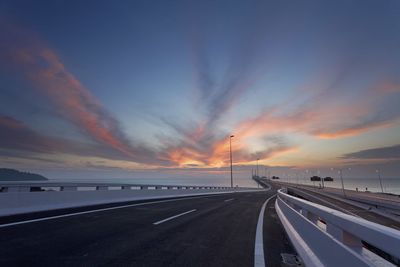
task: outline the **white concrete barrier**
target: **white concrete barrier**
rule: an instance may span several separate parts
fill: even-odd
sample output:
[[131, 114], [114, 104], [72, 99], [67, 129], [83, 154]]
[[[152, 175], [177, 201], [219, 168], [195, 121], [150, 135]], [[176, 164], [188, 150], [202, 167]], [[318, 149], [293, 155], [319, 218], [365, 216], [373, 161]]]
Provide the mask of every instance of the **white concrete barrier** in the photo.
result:
[[286, 194], [285, 190], [279, 190], [277, 200], [275, 206], [279, 217], [290, 239], [306, 266], [397, 266], [390, 262], [399, 264], [400, 254], [400, 231], [387, 227], [359, 218]]
[[41, 182], [31, 183], [3, 183], [0, 184], [0, 216], [12, 215], [33, 212], [85, 206], [139, 200], [166, 198], [203, 195], [206, 194], [219, 194], [239, 192], [260, 191], [259, 189], [253, 188], [241, 188], [237, 187], [233, 188], [228, 187], [208, 186], [180, 186], [176, 185], [108, 184], [76, 183], [57, 183], [49, 182], [45, 183]]

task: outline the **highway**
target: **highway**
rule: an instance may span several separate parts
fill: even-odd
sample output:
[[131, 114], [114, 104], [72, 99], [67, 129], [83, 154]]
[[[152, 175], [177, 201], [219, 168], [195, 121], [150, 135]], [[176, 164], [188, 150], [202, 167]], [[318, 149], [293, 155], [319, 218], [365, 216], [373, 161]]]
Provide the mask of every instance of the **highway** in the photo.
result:
[[396, 221], [367, 210], [350, 204], [328, 196], [328, 195], [318, 192], [318, 190], [313, 190], [308, 188], [291, 186], [290, 190], [313, 202], [319, 204], [347, 213], [351, 215], [360, 217], [373, 222], [398, 230], [400, 230], [400, 223]]
[[[0, 266], [175, 266], [254, 266], [255, 244], [257, 224], [261, 208], [268, 198], [275, 194], [276, 190], [272, 189], [266, 192], [250, 193], [240, 193], [140, 202], [134, 202], [49, 212], [4, 218], [0, 218]], [[264, 234], [262, 239], [264, 244], [264, 258], [268, 266], [280, 266], [280, 253], [292, 253], [293, 251], [276, 214], [273, 205], [276, 198], [272, 198], [267, 204], [264, 215]]]

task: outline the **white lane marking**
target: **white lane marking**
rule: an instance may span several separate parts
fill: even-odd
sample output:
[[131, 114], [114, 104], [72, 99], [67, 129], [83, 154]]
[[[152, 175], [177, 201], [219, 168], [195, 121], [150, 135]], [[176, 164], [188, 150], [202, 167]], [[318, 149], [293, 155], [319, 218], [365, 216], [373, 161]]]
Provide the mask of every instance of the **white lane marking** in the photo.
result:
[[201, 197], [180, 198], [179, 199], [165, 200], [156, 201], [141, 203], [132, 204], [120, 206], [105, 208], [92, 210], [73, 213], [47, 217], [35, 219], [16, 222], [5, 224], [0, 225], [0, 229], [1, 228], [17, 225], [50, 220], [55, 219], [80, 215], [111, 210], [120, 209], [131, 207], [141, 206], [153, 204], [169, 202], [185, 200], [189, 199], [204, 198], [204, 197], [199, 196]]
[[228, 202], [234, 200], [234, 198], [230, 198], [232, 199], [228, 199], [224, 200], [224, 202]]
[[176, 218], [192, 212], [196, 211], [196, 209], [193, 209], [188, 211], [172, 216], [167, 218], [153, 223], [153, 225], [158, 225], [165, 222]]
[[264, 215], [266, 206], [270, 200], [276, 196], [276, 194], [274, 194], [274, 195], [268, 198], [264, 203], [260, 211], [256, 230], [255, 246], [254, 259], [254, 266], [257, 267], [265, 267], [264, 253], [263, 242], [263, 227]]

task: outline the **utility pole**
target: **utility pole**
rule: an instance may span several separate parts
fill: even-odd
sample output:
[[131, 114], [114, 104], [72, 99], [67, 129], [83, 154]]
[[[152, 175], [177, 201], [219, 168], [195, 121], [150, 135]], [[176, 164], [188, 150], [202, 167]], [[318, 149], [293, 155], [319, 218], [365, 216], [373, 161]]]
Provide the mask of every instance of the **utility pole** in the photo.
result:
[[259, 177], [259, 165], [258, 164], [259, 158], [257, 158], [257, 177]]
[[342, 173], [342, 169], [339, 170], [340, 175], [342, 188], [344, 198], [345, 196], [346, 198], [346, 195], [344, 187], [343, 178]]
[[233, 188], [233, 174], [232, 159], [232, 139], [234, 136], [235, 135], [230, 135], [230, 139], [229, 137], [230, 143], [230, 172], [231, 176], [230, 174], [231, 178], [230, 176], [231, 180], [231, 188]]
[[382, 193], [384, 193], [384, 189], [383, 188], [381, 176], [380, 171], [378, 168], [376, 171], [378, 174], [378, 176], [379, 180]]

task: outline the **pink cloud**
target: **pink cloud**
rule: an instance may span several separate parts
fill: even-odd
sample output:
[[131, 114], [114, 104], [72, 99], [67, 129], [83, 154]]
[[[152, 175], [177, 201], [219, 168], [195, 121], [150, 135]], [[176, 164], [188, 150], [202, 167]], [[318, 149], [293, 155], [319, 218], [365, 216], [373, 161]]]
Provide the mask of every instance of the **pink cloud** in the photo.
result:
[[56, 106], [58, 110], [58, 114], [70, 121], [83, 131], [100, 143], [108, 145], [119, 151], [125, 155], [133, 157], [134, 155], [128, 141], [124, 138], [117, 121], [113, 118], [90, 91], [82, 85], [78, 79], [66, 68], [58, 54], [46, 45], [32, 33], [14, 26], [1, 29], [10, 35], [10, 40], [8, 44], [3, 44], [3, 51], [0, 56], [6, 59], [29, 80], [33, 83], [38, 90], [49, 98]]

